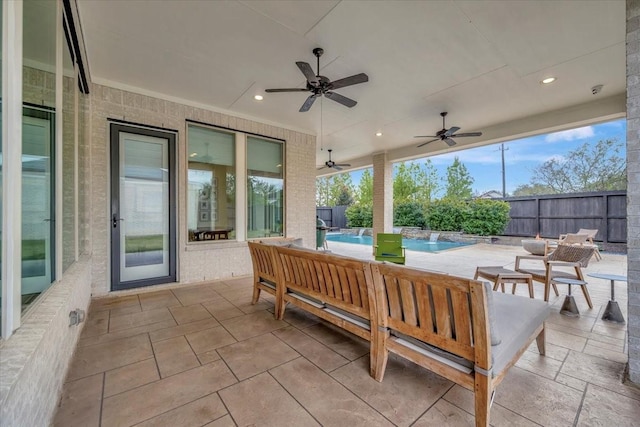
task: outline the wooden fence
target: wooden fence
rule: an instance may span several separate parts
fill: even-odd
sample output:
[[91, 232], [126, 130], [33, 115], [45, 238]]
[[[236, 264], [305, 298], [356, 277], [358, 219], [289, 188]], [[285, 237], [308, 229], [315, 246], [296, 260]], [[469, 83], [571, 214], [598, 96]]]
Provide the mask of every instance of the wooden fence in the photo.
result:
[[599, 230], [595, 240], [605, 243], [626, 243], [627, 234], [626, 215], [626, 191], [609, 191], [571, 194], [519, 197], [513, 197], [505, 199], [511, 206], [510, 215], [511, 219], [502, 235], [509, 236], [534, 236], [538, 234], [544, 238], [557, 238], [561, 234], [575, 232], [582, 228]]
[[328, 227], [347, 228], [345, 212], [348, 206], [337, 206], [333, 207], [316, 207], [316, 215], [325, 222]]

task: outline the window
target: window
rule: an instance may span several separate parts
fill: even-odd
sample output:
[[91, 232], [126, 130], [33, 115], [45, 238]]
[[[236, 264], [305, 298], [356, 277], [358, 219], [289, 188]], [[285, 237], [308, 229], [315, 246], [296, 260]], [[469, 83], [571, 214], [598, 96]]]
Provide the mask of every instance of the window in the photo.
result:
[[284, 187], [283, 162], [283, 143], [255, 137], [247, 137], [247, 238], [278, 236], [283, 236], [283, 210], [283, 191]]
[[190, 124], [188, 128], [188, 176], [187, 219], [189, 234], [189, 241], [220, 240], [235, 239], [236, 217], [235, 213], [236, 193], [235, 189], [236, 167], [235, 157], [236, 153], [236, 134]]

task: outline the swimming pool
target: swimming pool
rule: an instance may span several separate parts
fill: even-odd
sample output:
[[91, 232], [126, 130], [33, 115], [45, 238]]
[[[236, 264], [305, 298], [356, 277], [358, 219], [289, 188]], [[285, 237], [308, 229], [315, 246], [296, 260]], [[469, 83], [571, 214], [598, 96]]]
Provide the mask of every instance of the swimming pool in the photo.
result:
[[[419, 239], [403, 238], [403, 245], [409, 250], [428, 252], [436, 252], [459, 247], [467, 246], [472, 243], [445, 242], [443, 241], [431, 242], [424, 239]], [[365, 245], [371, 246], [373, 243], [373, 238], [370, 236], [361, 236], [337, 233], [329, 233], [326, 237], [327, 241]]]

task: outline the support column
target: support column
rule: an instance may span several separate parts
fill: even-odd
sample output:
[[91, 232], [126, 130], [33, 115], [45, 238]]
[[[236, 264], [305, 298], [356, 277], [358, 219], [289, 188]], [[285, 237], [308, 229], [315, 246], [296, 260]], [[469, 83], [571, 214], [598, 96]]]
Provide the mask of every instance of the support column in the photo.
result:
[[393, 224], [393, 167], [385, 152], [373, 155], [373, 234], [374, 244], [376, 244], [376, 235], [379, 233], [388, 233], [392, 232]]
[[627, 30], [626, 45], [627, 71], [627, 180], [627, 205], [628, 293], [628, 321], [629, 377], [632, 382], [640, 384], [640, 0], [627, 0], [626, 5]]

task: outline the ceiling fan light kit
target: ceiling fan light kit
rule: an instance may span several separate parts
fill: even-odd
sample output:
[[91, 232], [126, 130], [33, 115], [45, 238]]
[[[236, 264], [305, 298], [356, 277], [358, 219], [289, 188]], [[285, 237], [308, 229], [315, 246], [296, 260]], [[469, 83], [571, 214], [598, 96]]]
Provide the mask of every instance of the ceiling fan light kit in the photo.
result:
[[306, 79], [306, 88], [292, 88], [266, 89], [265, 92], [270, 93], [293, 92], [311, 92], [311, 94], [305, 101], [299, 111], [304, 112], [309, 110], [317, 98], [324, 96], [347, 107], [351, 108], [358, 103], [354, 100], [332, 91], [341, 88], [357, 84], [363, 83], [368, 81], [368, 76], [363, 73], [358, 74], [334, 81], [329, 80], [327, 77], [320, 75], [320, 58], [325, 51], [321, 48], [314, 48], [313, 53], [317, 59], [317, 73], [314, 73], [312, 68], [308, 63], [299, 61], [296, 64]]
[[415, 138], [434, 138], [430, 140], [418, 145], [417, 147], [421, 147], [432, 142], [439, 140], [444, 141], [447, 145], [451, 147], [456, 145], [456, 141], [451, 138], [454, 137], [477, 137], [482, 135], [482, 132], [457, 133], [461, 128], [455, 126], [447, 129], [445, 123], [445, 118], [448, 113], [446, 112], [441, 112], [440, 114], [442, 118], [443, 124], [443, 128], [434, 135], [419, 136], [415, 136]]
[[325, 162], [325, 166], [323, 166], [317, 169], [331, 168], [340, 171], [341, 171], [343, 167], [349, 167], [352, 165], [345, 163], [340, 164], [333, 161], [332, 162], [331, 154], [333, 150], [332, 149], [328, 149], [329, 156], [329, 160]]

